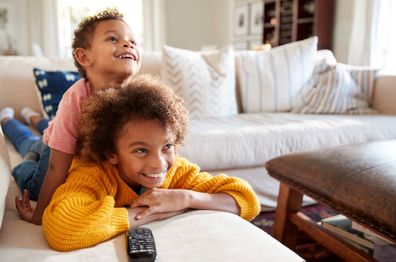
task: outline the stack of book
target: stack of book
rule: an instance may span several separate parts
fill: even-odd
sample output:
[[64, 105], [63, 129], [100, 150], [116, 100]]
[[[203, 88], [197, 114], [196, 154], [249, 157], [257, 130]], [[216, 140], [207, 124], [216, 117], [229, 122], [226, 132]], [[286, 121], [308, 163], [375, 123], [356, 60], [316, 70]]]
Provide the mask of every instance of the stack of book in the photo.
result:
[[[347, 242], [359, 249], [370, 255], [374, 256], [378, 261], [389, 261], [385, 258], [389, 255], [394, 257], [396, 249], [396, 245], [391, 243], [390, 241], [380, 236], [372, 231], [368, 229], [340, 214], [334, 216], [326, 218], [321, 220], [322, 227], [340, 236]], [[385, 252], [391, 254], [384, 254], [385, 250], [388, 250]], [[384, 260], [377, 258], [384, 257]]]
[[364, 237], [364, 233], [362, 231], [354, 229], [352, 226], [353, 222], [343, 215], [339, 214], [328, 218], [322, 219], [321, 223], [322, 227], [340, 236], [347, 242], [358, 248], [371, 255], [373, 254], [374, 246], [374, 242]]

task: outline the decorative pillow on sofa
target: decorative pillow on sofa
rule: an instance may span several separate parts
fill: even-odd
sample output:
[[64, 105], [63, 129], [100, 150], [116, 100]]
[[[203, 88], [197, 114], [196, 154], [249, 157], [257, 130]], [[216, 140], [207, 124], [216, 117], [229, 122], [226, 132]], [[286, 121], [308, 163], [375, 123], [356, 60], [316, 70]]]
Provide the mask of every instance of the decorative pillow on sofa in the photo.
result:
[[317, 52], [317, 37], [313, 37], [307, 39], [276, 47], [268, 51], [256, 52], [258, 51], [242, 51], [239, 56], [238, 71], [240, 82], [240, 87], [242, 107], [243, 112], [266, 112], [289, 111], [292, 107], [293, 98], [310, 78], [314, 69]]
[[315, 72], [310, 80], [301, 91], [297, 98], [297, 102], [293, 108], [292, 112], [296, 113], [317, 114], [371, 114], [376, 112], [369, 107], [371, 103], [374, 81], [378, 71], [377, 69], [370, 69], [366, 67], [347, 66], [339, 63], [335, 65], [320, 64], [315, 68]]
[[58, 108], [58, 105], [62, 97], [66, 90], [78, 80], [80, 79], [80, 75], [75, 71], [47, 71], [36, 68], [34, 68], [33, 71], [35, 78], [35, 82], [40, 95], [43, 112], [48, 118], [52, 119], [55, 115]]
[[189, 112], [191, 118], [195, 118], [233, 115], [237, 113], [236, 91], [235, 80], [235, 63], [234, 52], [232, 48], [227, 48], [216, 51], [202, 52], [193, 51], [164, 46], [162, 54], [161, 79], [172, 87], [177, 95], [182, 97]]

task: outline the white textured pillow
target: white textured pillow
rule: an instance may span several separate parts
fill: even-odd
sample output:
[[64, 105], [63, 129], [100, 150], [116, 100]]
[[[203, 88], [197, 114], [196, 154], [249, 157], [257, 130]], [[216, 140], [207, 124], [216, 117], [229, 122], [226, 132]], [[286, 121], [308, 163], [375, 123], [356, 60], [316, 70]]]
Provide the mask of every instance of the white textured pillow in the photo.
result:
[[373, 97], [373, 93], [374, 89], [375, 81], [378, 75], [379, 69], [365, 66], [357, 66], [341, 64], [337, 65], [341, 66], [350, 73], [352, 77], [356, 82], [360, 89], [360, 91], [366, 99], [370, 107], [372, 105]]
[[312, 74], [317, 54], [317, 37], [312, 37], [307, 39], [276, 47], [268, 51], [256, 52], [258, 51], [244, 51], [240, 53], [238, 68], [239, 72], [242, 107], [243, 112], [268, 112], [289, 111], [292, 107], [293, 98], [310, 78]]
[[370, 69], [363, 67], [355, 67], [339, 64], [332, 66], [324, 64], [320, 64], [315, 68], [315, 72], [310, 81], [303, 88], [297, 98], [296, 104], [292, 111], [295, 113], [318, 114], [371, 114], [376, 112], [369, 107], [371, 102], [375, 77], [376, 77], [378, 70], [374, 69]]
[[235, 74], [235, 63], [234, 52], [231, 47], [216, 51], [206, 52], [199, 52], [164, 46], [162, 56], [161, 76], [162, 80], [173, 88], [176, 94], [182, 97], [188, 110], [191, 118], [226, 116], [237, 114]]

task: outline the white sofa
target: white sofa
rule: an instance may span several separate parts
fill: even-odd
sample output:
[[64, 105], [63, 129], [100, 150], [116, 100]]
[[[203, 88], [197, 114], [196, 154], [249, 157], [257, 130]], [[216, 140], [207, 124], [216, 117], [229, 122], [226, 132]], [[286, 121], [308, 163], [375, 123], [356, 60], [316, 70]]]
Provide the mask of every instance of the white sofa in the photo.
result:
[[[380, 76], [376, 81], [374, 93], [373, 107], [378, 111], [379, 115], [309, 115], [285, 113], [240, 113], [234, 116], [215, 118], [192, 119], [190, 131], [186, 139], [186, 147], [180, 149], [179, 153], [201, 166], [201, 168], [214, 174], [221, 172], [241, 177], [250, 182], [259, 197], [263, 210], [271, 210], [275, 209], [278, 190], [278, 183], [268, 175], [263, 164], [271, 158], [287, 153], [311, 149], [388, 139], [396, 139], [396, 76]], [[148, 226], [156, 229], [155, 236], [160, 246], [160, 261], [182, 261], [187, 259], [185, 250], [190, 250], [188, 261], [241, 261], [247, 253], [252, 253], [243, 260], [249, 261], [266, 260], [268, 253], [263, 245], [278, 246], [274, 240], [249, 224], [232, 215], [215, 212], [196, 211], [163, 221], [152, 223]], [[1, 169], [2, 187], [10, 180], [6, 203], [4, 220], [0, 233], [0, 253], [10, 260], [30, 260], [32, 251], [39, 259], [56, 260], [62, 259], [67, 260], [83, 257], [88, 260], [104, 259], [115, 256], [121, 260], [126, 259], [121, 236], [98, 246], [107, 252], [98, 252], [95, 248], [71, 252], [60, 256], [57, 252], [49, 250], [41, 233], [41, 228], [25, 223], [18, 218], [14, 206], [13, 199], [19, 192], [13, 180], [9, 178], [9, 169], [21, 161], [20, 156], [6, 138], [6, 147], [0, 142], [0, 152], [4, 162]], [[40, 111], [40, 103], [36, 92], [32, 70], [33, 66], [49, 70], [65, 69], [74, 70], [71, 60], [59, 60], [30, 57], [0, 57], [0, 108], [10, 106], [16, 109], [18, 119], [20, 109], [25, 105]], [[161, 63], [161, 53], [144, 53], [141, 73], [160, 75]], [[272, 257], [273, 261], [301, 259], [286, 249], [278, 258]], [[200, 237], [208, 237], [206, 243], [196, 242]], [[238, 250], [232, 248], [234, 240], [238, 241]], [[172, 230], [178, 234], [176, 238], [168, 234], [174, 234]], [[271, 256], [278, 253], [271, 248]], [[313, 203], [308, 197], [304, 203]], [[226, 240], [225, 231], [232, 240]], [[241, 252], [245, 247], [249, 252]], [[175, 245], [170, 248], [169, 241]], [[180, 224], [186, 228], [180, 229]], [[21, 236], [29, 234], [26, 238]]]
[[[188, 212], [165, 220], [152, 222], [146, 225], [152, 229], [156, 243], [157, 251], [157, 261], [163, 262], [192, 261], [257, 261], [262, 260], [271, 261], [304, 261], [300, 257], [259, 228], [237, 216], [230, 213], [200, 210]], [[12, 145], [5, 137], [0, 128], [0, 261], [127, 261], [125, 235], [120, 235], [110, 240], [93, 247], [69, 252], [60, 252], [52, 250], [48, 245], [43, 235], [41, 227], [26, 222], [20, 219], [15, 208], [14, 198], [21, 194], [10, 172], [13, 167], [22, 160]], [[53, 60], [44, 58], [24, 57], [0, 57], [0, 108], [7, 106], [14, 107], [18, 113], [23, 106], [29, 106], [40, 111], [39, 102], [33, 79], [32, 68], [37, 67], [50, 70], [61, 69], [74, 69], [71, 60]], [[144, 63], [141, 72], [158, 74], [161, 56], [157, 53], [149, 53], [144, 55]], [[19, 112], [16, 117], [20, 118]]]

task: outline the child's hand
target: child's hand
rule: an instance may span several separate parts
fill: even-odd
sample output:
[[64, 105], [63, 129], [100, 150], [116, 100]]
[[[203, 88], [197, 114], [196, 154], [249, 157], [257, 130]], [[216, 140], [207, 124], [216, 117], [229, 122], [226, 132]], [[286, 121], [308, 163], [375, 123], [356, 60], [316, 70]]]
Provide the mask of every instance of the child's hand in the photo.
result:
[[143, 217], [138, 220], [136, 217], [138, 214], [143, 212], [143, 210], [147, 210], [149, 208], [142, 207], [139, 207], [135, 208], [130, 208], [128, 209], [128, 213], [130, 225], [130, 227], [134, 228], [150, 222], [165, 219], [183, 213], [185, 210], [176, 211], [172, 212], [156, 213], [147, 215]]
[[139, 207], [149, 207], [136, 215], [137, 220], [144, 218], [146, 216], [157, 213], [173, 212], [177, 211], [184, 210], [189, 207], [189, 190], [175, 189], [150, 189], [138, 197], [131, 206], [132, 208]]
[[21, 218], [26, 221], [32, 223], [33, 213], [34, 215], [34, 210], [31, 206], [30, 203], [29, 194], [28, 190], [25, 189], [23, 193], [22, 199], [18, 198], [20, 197], [18, 196], [15, 197], [15, 202], [17, 210]]

